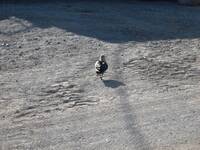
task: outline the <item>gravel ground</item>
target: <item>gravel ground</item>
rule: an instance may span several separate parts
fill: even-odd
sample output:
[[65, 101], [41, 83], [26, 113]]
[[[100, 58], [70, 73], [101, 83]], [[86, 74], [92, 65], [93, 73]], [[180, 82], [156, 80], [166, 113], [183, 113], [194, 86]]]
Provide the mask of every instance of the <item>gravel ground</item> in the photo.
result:
[[[168, 2], [123, 2], [77, 1], [72, 2], [0, 4], [0, 150], [33, 150], [37, 149], [44, 150], [91, 150], [104, 150], [200, 150], [200, 40], [200, 7], [188, 7]], [[103, 52], [107, 57], [109, 69], [105, 75], [104, 82], [95, 77], [94, 63]]]

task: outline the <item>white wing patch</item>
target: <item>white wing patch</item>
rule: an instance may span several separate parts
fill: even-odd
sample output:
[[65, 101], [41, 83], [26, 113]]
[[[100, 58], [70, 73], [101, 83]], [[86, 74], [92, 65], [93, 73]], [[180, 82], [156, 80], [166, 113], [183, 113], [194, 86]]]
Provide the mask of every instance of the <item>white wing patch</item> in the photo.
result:
[[99, 61], [96, 61], [95, 66], [95, 70], [98, 71], [100, 70], [100, 65]]

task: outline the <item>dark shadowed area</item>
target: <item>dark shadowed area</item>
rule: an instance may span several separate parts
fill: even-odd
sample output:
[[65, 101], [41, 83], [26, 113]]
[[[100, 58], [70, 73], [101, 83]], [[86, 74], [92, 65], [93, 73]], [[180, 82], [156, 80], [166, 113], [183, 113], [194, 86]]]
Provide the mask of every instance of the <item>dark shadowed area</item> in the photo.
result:
[[158, 40], [194, 38], [200, 37], [200, 7], [191, 7], [179, 5], [168, 1], [140, 1], [102, 1], [97, 1], [48, 1], [48, 3], [42, 3], [38, 4], [38, 1], [34, 2], [24, 3], [17, 2], [13, 3], [5, 3], [1, 4], [0, 20], [14, 16], [21, 19], [29, 21], [34, 26], [42, 28], [57, 27], [76, 34], [95, 38], [112, 43], [122, 43], [130, 41], [147, 41]]
[[116, 88], [120, 86], [124, 86], [126, 85], [122, 82], [115, 80], [102, 80], [105, 86], [108, 87], [112, 88]]

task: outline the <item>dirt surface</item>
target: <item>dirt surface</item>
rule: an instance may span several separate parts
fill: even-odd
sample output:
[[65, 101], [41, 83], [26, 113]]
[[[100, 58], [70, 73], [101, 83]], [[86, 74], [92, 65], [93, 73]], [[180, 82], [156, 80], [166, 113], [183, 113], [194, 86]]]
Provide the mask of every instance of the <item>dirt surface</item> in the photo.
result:
[[[89, 149], [102, 150], [106, 149], [119, 150], [200, 150], [200, 33], [200, 7], [180, 6], [174, 3], [162, 2], [119, 2], [78, 1], [74, 2], [0, 4], [0, 150], [33, 150], [37, 149], [46, 150], [84, 150]], [[105, 75], [104, 81], [97, 79], [95, 75], [94, 64], [100, 54], [105, 54], [110, 68]]]

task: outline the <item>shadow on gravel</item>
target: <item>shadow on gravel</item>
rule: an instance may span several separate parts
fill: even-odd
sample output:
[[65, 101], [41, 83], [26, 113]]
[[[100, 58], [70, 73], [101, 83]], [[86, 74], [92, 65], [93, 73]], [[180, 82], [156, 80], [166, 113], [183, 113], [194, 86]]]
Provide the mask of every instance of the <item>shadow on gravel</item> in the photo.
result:
[[115, 88], [116, 88], [120, 86], [124, 86], [126, 85], [122, 82], [115, 80], [103, 80], [103, 82], [106, 87]]
[[71, 2], [69, 1], [63, 2], [53, 1], [46, 3], [33, 2], [27, 3], [5, 3], [0, 6], [0, 20], [4, 20], [13, 16], [20, 19], [26, 20], [33, 24], [33, 26], [44, 28], [56, 27], [76, 34], [94, 38], [104, 41], [114, 43], [122, 43], [130, 41], [137, 41], [144, 42], [142, 41], [160, 40], [175, 39], [196, 38], [200, 38], [200, 18], [199, 20], [200, 12], [200, 7], [191, 7], [179, 5], [176, 3], [169, 2], [143, 1], [115, 1], [117, 2], [109, 1], [76, 1]]

